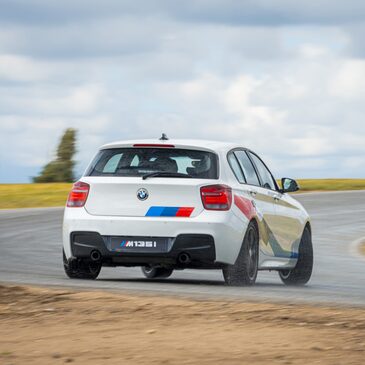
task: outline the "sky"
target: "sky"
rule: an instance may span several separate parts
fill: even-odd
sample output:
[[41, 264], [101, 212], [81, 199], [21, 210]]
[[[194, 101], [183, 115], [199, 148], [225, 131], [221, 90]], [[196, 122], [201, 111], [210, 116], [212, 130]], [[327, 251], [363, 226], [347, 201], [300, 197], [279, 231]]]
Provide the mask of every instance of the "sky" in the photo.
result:
[[221, 140], [237, 142], [257, 152], [267, 163], [276, 177], [288, 176], [296, 178], [347, 177], [365, 178], [365, 2], [357, 0], [310, 0], [303, 2], [288, 0], [158, 0], [131, 1], [123, 0], [0, 0], [0, 182], [29, 182], [54, 155], [59, 139], [66, 128], [71, 127], [78, 129], [78, 146], [76, 175], [80, 176], [99, 146], [107, 142], [135, 138], [158, 138], [163, 131], [171, 138], [191, 138]]

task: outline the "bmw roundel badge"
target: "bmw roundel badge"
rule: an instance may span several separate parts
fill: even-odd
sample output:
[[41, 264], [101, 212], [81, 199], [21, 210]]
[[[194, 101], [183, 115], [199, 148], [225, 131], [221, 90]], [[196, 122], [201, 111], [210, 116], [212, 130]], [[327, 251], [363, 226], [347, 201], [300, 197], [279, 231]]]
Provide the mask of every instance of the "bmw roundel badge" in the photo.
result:
[[140, 188], [139, 190], [138, 188], [137, 195], [138, 199], [142, 201], [147, 199], [149, 195], [148, 191], [146, 189], [142, 188]]

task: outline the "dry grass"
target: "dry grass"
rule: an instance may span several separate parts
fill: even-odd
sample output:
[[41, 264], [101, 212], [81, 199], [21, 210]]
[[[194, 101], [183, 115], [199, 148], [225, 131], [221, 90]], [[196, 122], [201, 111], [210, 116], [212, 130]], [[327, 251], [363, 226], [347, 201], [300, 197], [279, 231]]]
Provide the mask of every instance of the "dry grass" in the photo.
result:
[[24, 208], [37, 207], [46, 207], [63, 206], [65, 203], [69, 192], [71, 188], [71, 184], [63, 183], [47, 183], [43, 184], [0, 184], [0, 209]]
[[301, 187], [301, 191], [331, 191], [352, 190], [365, 190], [365, 179], [298, 179], [299, 186]]

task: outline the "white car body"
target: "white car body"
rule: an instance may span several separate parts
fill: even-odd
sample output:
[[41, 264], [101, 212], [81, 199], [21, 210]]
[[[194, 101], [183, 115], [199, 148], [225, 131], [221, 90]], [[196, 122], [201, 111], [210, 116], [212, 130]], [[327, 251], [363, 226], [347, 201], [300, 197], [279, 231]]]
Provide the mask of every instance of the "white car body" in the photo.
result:
[[[259, 236], [259, 247], [258, 270], [274, 270], [292, 269], [296, 266], [300, 241], [306, 226], [310, 228], [309, 217], [302, 205], [291, 196], [277, 188], [269, 189], [265, 187], [239, 182], [226, 156], [236, 151], [247, 151], [238, 144], [208, 141], [180, 140], [157, 141], [153, 140], [138, 140], [117, 142], [101, 146], [100, 151], [123, 148], [139, 148], [135, 146], [148, 146], [142, 148], [166, 148], [162, 145], [172, 145], [174, 149], [205, 151], [215, 154], [218, 159], [218, 179], [212, 179], [163, 177], [157, 176], [143, 180], [141, 176], [87, 176], [88, 167], [80, 181], [90, 186], [84, 207], [65, 207], [63, 230], [63, 244], [66, 261], [78, 258], [86, 258], [93, 246], [88, 247], [88, 241], [79, 242], [80, 246], [86, 247], [87, 255], [76, 256], [72, 238], [75, 232], [94, 232], [103, 237], [128, 237], [127, 244], [133, 246], [137, 259], [133, 259], [133, 254], [122, 252], [111, 252], [110, 247], [104, 247], [101, 253], [101, 257], [107, 256], [106, 264], [132, 266], [136, 265], [159, 264], [159, 253], [153, 252], [150, 256], [148, 245], [158, 244], [153, 239], [161, 237], [170, 239], [167, 248], [169, 252], [173, 252], [174, 239], [180, 235], [198, 235], [213, 237], [214, 258], [210, 262], [200, 265], [185, 265], [185, 267], [215, 267], [220, 268], [226, 265], [234, 265], [238, 257], [249, 222], [254, 220], [258, 226]], [[200, 191], [203, 186], [224, 185], [230, 187], [232, 192], [232, 203], [228, 210], [208, 210], [204, 208]], [[159, 211], [159, 207], [193, 207], [190, 216], [155, 216], [147, 214], [152, 207], [152, 211]], [[144, 193], [149, 195], [144, 201], [137, 197], [137, 191], [144, 199]], [[144, 261], [143, 257], [153, 258], [152, 262]], [[131, 256], [129, 260], [123, 261], [123, 256]], [[168, 252], [164, 252], [161, 257], [169, 257]], [[174, 253], [178, 256], [185, 249]], [[193, 242], [197, 246], [199, 251], [199, 242]], [[101, 251], [98, 245], [94, 249]], [[167, 209], [168, 214], [174, 211]]]

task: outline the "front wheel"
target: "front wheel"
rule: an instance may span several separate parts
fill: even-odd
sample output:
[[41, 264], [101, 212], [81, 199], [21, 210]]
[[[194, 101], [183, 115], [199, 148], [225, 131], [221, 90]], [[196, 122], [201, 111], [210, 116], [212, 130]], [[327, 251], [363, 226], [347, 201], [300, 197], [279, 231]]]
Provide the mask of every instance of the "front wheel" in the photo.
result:
[[67, 260], [64, 251], [63, 254], [63, 264], [65, 272], [68, 277], [72, 279], [86, 279], [93, 280], [97, 278], [101, 270], [102, 265], [101, 262], [89, 262], [80, 260], [76, 260], [72, 263]]
[[289, 285], [303, 285], [307, 283], [310, 279], [312, 273], [313, 265], [313, 249], [312, 244], [311, 233], [308, 227], [306, 227], [303, 233], [299, 247], [298, 259], [297, 263], [294, 269], [290, 270], [285, 270], [279, 271], [280, 278], [284, 284]]
[[142, 269], [142, 272], [146, 278], [150, 279], [159, 278], [166, 278], [170, 276], [172, 274], [173, 270], [174, 269], [169, 269], [160, 267], [144, 266], [140, 269]]
[[249, 286], [254, 284], [257, 278], [259, 249], [259, 233], [256, 225], [253, 221], [249, 223], [240, 252], [234, 265], [227, 265], [223, 270], [223, 274], [226, 284], [233, 286]]

